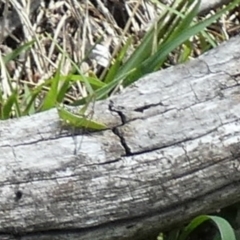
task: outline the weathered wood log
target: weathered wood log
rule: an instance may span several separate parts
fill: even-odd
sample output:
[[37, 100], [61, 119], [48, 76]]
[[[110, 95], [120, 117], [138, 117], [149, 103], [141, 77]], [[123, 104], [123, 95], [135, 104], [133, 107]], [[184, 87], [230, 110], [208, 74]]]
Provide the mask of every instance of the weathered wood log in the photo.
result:
[[71, 131], [60, 131], [60, 122], [55, 109], [28, 117], [0, 122], [0, 195], [0, 239], [16, 239], [21, 234], [23, 240], [68, 239], [155, 239], [158, 233], [202, 213], [207, 213], [240, 200], [240, 175], [239, 168], [240, 146], [240, 92], [239, 85], [240, 67], [239, 36], [193, 61], [148, 75], [121, 93], [105, 101], [96, 103], [94, 117], [108, 125], [109, 130], [73, 136]]
[[206, 0], [202, 0], [201, 2], [200, 9], [200, 14], [204, 14], [208, 12], [212, 9], [214, 10], [215, 9], [218, 7], [220, 7], [224, 5], [225, 4], [227, 4], [232, 1], [230, 0], [214, 0], [210, 1]]

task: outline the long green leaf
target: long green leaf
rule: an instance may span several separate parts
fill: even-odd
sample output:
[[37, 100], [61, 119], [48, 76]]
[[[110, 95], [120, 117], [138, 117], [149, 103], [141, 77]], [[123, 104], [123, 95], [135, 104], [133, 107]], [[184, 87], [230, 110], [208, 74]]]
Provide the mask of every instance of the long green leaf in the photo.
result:
[[62, 56], [62, 57], [55, 75], [54, 78], [52, 78], [50, 90], [48, 92], [45, 98], [44, 99], [43, 104], [41, 110], [42, 111], [44, 111], [53, 108], [57, 102], [59, 88], [61, 87], [60, 81], [61, 77], [61, 70], [62, 64], [64, 60], [64, 56]]
[[101, 81], [96, 77], [91, 77], [85, 76], [83, 79], [83, 76], [79, 74], [71, 74], [67, 76], [67, 78], [69, 81], [76, 82], [82, 82], [84, 83], [86, 79], [92, 86], [92, 87], [98, 89], [106, 85], [105, 83]]
[[[235, 0], [230, 4], [226, 7], [214, 15], [205, 20], [201, 22], [196, 24], [180, 33], [177, 37], [170, 42], [168, 42], [162, 46], [160, 50], [142, 64], [139, 67], [139, 72], [141, 72], [141, 76], [154, 71], [155, 70], [156, 70], [163, 57], [166, 57], [169, 53], [192, 36], [203, 30], [206, 27], [215, 21], [220, 17], [221, 17], [223, 13], [230, 10], [236, 6], [240, 3], [240, 0]], [[127, 85], [135, 81], [138, 76], [134, 76], [134, 78], [127, 82]]]
[[24, 106], [24, 110], [23, 108], [22, 113], [23, 116], [31, 114], [34, 114], [36, 112], [35, 105], [36, 98], [38, 97], [39, 93], [35, 93], [33, 90], [29, 89], [28, 85], [26, 84], [24, 84], [24, 91], [23, 96], [21, 102], [21, 106]]
[[85, 76], [81, 73], [81, 69], [79, 67], [71, 58], [67, 52], [63, 50], [61, 46], [48, 34], [46, 35], [53, 41], [54, 41], [55, 44], [58, 49], [63, 55], [65, 57], [69, 60], [76, 71], [78, 71], [78, 72], [82, 77], [82, 79], [84, 83], [89, 95], [95, 94], [94, 93], [94, 91], [91, 85], [88, 81], [86, 77], [87, 76]]
[[35, 40], [33, 40], [31, 41], [26, 43], [22, 45], [10, 53], [3, 57], [4, 62], [6, 65], [9, 61], [14, 60], [23, 52], [29, 50], [31, 46], [35, 43]]
[[204, 222], [209, 220], [213, 222], [219, 231], [221, 238], [221, 240], [236, 240], [233, 228], [230, 225], [226, 220], [220, 217], [216, 216], [204, 215], [200, 215], [202, 216], [197, 217], [186, 227], [185, 228], [181, 235], [180, 234], [179, 240], [186, 240], [191, 233], [200, 225]]
[[18, 97], [17, 90], [14, 90], [10, 96], [2, 103], [2, 108], [1, 119], [6, 120], [4, 119], [9, 119], [11, 116], [12, 111], [15, 110], [15, 114], [18, 116], [22, 115], [21, 114], [18, 104]]
[[127, 51], [128, 50], [130, 45], [132, 42], [132, 38], [128, 38], [127, 42], [126, 43], [120, 51], [114, 63], [110, 68], [108, 73], [105, 79], [104, 80], [105, 83], [109, 83], [110, 82], [114, 79], [115, 79], [118, 72], [120, 68], [121, 64], [123, 60], [126, 55]]
[[156, 29], [155, 24], [145, 35], [140, 44], [135, 51], [134, 51], [126, 62], [117, 73], [116, 78], [120, 78], [127, 72], [131, 71], [138, 66], [144, 61], [150, 57], [152, 52], [152, 49], [153, 41], [156, 34], [159, 42], [159, 40], [165, 41], [164, 40], [171, 32], [177, 24], [172, 26], [172, 24], [177, 17], [181, 16], [180, 10], [181, 12], [184, 7], [185, 2], [186, 4], [186, 0], [177, 0], [179, 1], [174, 1], [173, 7], [169, 7], [165, 6], [165, 9], [159, 18], [157, 22], [157, 27]]

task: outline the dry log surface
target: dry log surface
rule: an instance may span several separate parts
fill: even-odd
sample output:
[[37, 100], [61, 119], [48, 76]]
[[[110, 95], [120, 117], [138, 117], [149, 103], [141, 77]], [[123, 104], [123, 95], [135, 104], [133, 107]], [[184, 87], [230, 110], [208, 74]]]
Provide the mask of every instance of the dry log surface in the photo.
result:
[[239, 77], [240, 54], [238, 50], [240, 40], [239, 36], [191, 62], [148, 75], [121, 93], [105, 101], [96, 104], [94, 117], [110, 127], [106, 130], [73, 137], [71, 131], [60, 131], [60, 122], [55, 109], [28, 117], [0, 122], [0, 160], [1, 164], [0, 185], [0, 239], [16, 239], [20, 234], [23, 240], [32, 239], [134, 239], [154, 239], [159, 231], [202, 213], [212, 211], [240, 200], [239, 174], [240, 136], [240, 100]]
[[0, 239], [7, 240], [19, 239], [26, 240], [44, 240], [95, 239], [100, 240], [123, 239], [155, 239], [160, 230], [164, 230], [200, 214], [210, 212], [240, 200], [239, 182], [240, 178], [239, 168], [240, 108], [239, 70], [240, 56], [239, 50], [240, 38], [239, 36], [191, 62], [148, 75], [117, 96], [96, 104], [94, 118], [110, 127], [104, 131], [73, 136], [71, 131], [61, 131], [61, 125], [55, 109], [47, 112], [24, 118], [0, 122], [0, 196]]

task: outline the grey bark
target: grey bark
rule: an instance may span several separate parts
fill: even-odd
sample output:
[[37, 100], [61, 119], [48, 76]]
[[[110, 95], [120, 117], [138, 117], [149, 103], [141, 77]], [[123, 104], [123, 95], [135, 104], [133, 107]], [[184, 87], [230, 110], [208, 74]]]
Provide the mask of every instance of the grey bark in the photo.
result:
[[239, 75], [240, 54], [239, 50], [240, 38], [239, 36], [193, 61], [148, 75], [121, 93], [105, 101], [96, 103], [94, 117], [108, 126], [107, 130], [72, 136], [72, 132], [67, 130], [61, 131], [61, 124], [55, 109], [31, 116], [0, 122], [0, 239], [10, 240], [17, 239], [20, 234], [22, 240], [91, 239], [99, 240], [124, 239], [154, 239], [160, 231], [168, 229], [184, 222], [199, 214], [211, 212], [240, 200], [240, 167], [239, 163], [240, 153], [240, 104]]
[[231, 2], [233, 0], [211, 0], [213, 1], [205, 0], [201, 0], [200, 10], [200, 14], [204, 14], [210, 11], [211, 10], [213, 10], [224, 5], [225, 4], [227, 4]]

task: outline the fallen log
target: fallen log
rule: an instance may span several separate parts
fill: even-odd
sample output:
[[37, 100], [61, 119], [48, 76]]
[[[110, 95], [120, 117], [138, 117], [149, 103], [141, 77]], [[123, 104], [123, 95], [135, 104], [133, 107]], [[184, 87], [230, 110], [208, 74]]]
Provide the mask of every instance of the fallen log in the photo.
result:
[[95, 239], [99, 240], [114, 239], [155, 239], [158, 233], [190, 219], [199, 214], [217, 210], [240, 200], [240, 191], [239, 184], [240, 178], [239, 167], [240, 145], [240, 108], [239, 71], [240, 55], [238, 49], [240, 42], [239, 35], [206, 54], [190, 62], [148, 75], [121, 93], [105, 101], [96, 103], [94, 117], [108, 126], [107, 130], [85, 134], [80, 133], [74, 136], [71, 131], [61, 131], [61, 124], [55, 109], [27, 117], [0, 122], [0, 173], [0, 239], [11, 240], [21, 236], [21, 240], [64, 239]]
[[230, 3], [232, 1], [230, 0], [214, 0], [210, 1], [206, 0], [202, 0], [200, 6], [200, 8], [199, 13], [201, 14], [205, 14], [209, 12], [211, 11], [209, 10], [215, 10], [217, 8]]

